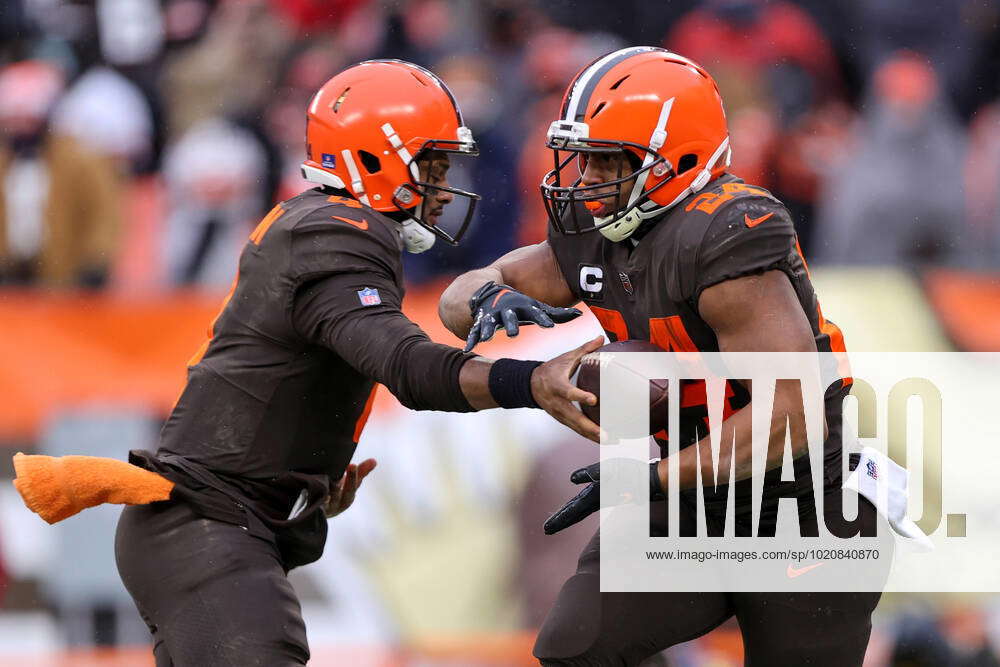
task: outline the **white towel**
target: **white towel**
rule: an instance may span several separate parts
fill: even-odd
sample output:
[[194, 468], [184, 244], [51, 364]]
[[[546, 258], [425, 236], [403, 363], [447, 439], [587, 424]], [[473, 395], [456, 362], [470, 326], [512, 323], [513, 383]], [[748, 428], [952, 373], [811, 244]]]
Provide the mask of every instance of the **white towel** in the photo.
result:
[[880, 451], [870, 447], [864, 447], [860, 453], [860, 461], [858, 466], [843, 484], [843, 488], [853, 490], [868, 499], [888, 522], [896, 534], [898, 543], [905, 545], [916, 551], [925, 552], [935, 549], [931, 539], [907, 516], [908, 488], [909, 472]]

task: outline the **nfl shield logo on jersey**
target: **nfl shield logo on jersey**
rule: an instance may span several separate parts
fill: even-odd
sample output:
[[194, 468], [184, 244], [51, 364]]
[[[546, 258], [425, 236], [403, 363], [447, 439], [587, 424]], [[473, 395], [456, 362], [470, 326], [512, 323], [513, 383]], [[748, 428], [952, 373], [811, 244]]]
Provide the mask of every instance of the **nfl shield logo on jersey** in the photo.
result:
[[381, 299], [378, 290], [373, 288], [365, 288], [357, 292], [360, 301], [363, 306], [373, 306], [381, 304]]
[[867, 474], [872, 478], [878, 480], [878, 469], [876, 463], [872, 460], [868, 460], [866, 466], [867, 470]]

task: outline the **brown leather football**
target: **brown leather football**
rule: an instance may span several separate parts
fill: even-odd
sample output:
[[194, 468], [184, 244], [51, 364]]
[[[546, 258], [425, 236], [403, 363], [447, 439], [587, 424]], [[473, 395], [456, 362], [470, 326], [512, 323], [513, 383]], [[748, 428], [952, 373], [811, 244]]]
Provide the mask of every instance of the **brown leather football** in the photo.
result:
[[[638, 340], [625, 340], [604, 345], [593, 353], [586, 355], [581, 361], [576, 381], [578, 387], [595, 394], [600, 402], [601, 395], [600, 378], [600, 364], [598, 354], [602, 352], [662, 352], [663, 350], [650, 342]], [[650, 422], [647, 435], [652, 435], [666, 428], [668, 417], [668, 381], [653, 379], [649, 384]], [[600, 405], [592, 406], [580, 406], [586, 416], [596, 423], [600, 424]], [[626, 434], [630, 437], [642, 437], [643, 434]]]

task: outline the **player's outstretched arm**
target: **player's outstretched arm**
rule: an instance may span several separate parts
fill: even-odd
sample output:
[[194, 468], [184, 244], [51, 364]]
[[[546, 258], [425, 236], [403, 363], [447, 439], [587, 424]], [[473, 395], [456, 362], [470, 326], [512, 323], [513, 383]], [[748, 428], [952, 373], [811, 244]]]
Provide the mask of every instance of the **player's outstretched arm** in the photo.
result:
[[477, 356], [466, 361], [460, 372], [459, 381], [466, 399], [473, 408], [479, 410], [500, 407], [537, 407], [543, 409], [558, 421], [585, 437], [596, 442], [600, 441], [600, 429], [577, 408], [574, 402], [595, 405], [597, 400], [594, 394], [578, 388], [571, 380], [583, 356], [595, 351], [605, 342], [601, 335], [572, 350], [541, 364], [507, 359], [493, 360]]
[[[507, 359], [491, 360], [463, 353], [457, 349], [431, 341], [424, 332], [401, 311], [401, 298], [392, 280], [376, 271], [332, 274], [303, 288], [297, 295], [292, 317], [295, 328], [306, 341], [329, 348], [362, 374], [385, 386], [406, 406], [412, 409], [462, 412], [500, 407], [507, 408], [534, 407], [543, 409], [559, 421], [588, 438], [599, 440], [599, 428], [584, 415], [572, 402], [596, 403], [595, 396], [576, 387], [570, 380], [581, 358], [604, 344], [602, 336], [545, 363]], [[361, 293], [378, 295], [378, 301], [359, 299]]]
[[460, 338], [466, 339], [466, 352], [477, 344], [490, 339], [498, 328], [503, 327], [509, 337], [517, 336], [521, 324], [537, 324], [547, 328], [579, 317], [580, 311], [571, 307], [576, 301], [564, 279], [548, 242], [517, 249], [505, 255], [486, 267], [468, 272], [455, 279], [443, 293], [439, 302], [439, 316], [447, 328]]

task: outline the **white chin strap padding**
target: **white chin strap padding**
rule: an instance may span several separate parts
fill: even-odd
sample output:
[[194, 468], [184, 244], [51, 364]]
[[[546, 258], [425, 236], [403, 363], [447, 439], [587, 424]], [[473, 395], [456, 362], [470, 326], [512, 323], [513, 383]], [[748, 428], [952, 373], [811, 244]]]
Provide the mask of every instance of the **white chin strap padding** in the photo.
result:
[[[619, 242], [628, 238], [642, 222], [642, 218], [639, 211], [638, 207], [632, 209], [624, 216], [616, 222], [599, 228], [600, 233], [613, 242]], [[613, 219], [613, 215], [600, 218], [595, 217], [595, 224], [600, 225], [604, 224], [609, 220]]]
[[421, 253], [431, 248], [434, 244], [437, 238], [432, 232], [428, 230], [412, 219], [408, 219], [402, 224], [401, 233], [405, 249], [409, 252], [415, 254]]

